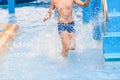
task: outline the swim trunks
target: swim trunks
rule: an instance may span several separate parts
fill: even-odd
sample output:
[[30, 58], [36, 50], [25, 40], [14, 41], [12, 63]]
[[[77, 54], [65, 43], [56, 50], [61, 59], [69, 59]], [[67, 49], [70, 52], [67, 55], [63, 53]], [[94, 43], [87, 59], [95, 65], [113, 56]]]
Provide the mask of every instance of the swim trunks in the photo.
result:
[[64, 31], [68, 31], [69, 33], [73, 33], [71, 32], [75, 33], [76, 30], [74, 28], [74, 21], [73, 21], [69, 23], [59, 23], [57, 24], [58, 28], [58, 32], [60, 33]]

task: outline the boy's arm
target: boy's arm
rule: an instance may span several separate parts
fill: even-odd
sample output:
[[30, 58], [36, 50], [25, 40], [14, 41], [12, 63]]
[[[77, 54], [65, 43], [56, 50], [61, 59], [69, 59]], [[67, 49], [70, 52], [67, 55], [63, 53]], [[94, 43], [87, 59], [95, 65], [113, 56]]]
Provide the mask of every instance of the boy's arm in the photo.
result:
[[49, 11], [48, 12], [45, 16], [43, 20], [44, 21], [48, 20], [47, 19], [51, 17], [52, 13], [53, 9], [54, 11], [55, 6], [53, 0], [52, 0]]
[[87, 6], [89, 2], [89, 0], [87, 0], [84, 2], [83, 2], [80, 0], [73, 0], [74, 2], [75, 3], [81, 6]]

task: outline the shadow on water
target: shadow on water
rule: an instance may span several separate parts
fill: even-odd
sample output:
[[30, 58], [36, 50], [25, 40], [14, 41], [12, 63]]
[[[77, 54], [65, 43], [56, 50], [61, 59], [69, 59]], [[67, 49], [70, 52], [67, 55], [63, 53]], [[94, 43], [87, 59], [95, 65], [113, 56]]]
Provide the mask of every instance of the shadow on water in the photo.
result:
[[12, 14], [8, 15], [8, 23], [17, 23], [17, 19], [15, 14]]

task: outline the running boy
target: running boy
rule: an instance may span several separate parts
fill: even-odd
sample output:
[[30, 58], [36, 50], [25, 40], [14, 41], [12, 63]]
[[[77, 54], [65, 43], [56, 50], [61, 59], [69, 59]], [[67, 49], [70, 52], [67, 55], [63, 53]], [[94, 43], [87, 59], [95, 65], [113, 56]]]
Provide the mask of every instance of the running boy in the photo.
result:
[[61, 56], [66, 57], [68, 56], [68, 51], [70, 50], [74, 50], [76, 45], [75, 44], [75, 34], [74, 23], [72, 13], [72, 4], [74, 3], [79, 5], [80, 6], [87, 6], [89, 2], [89, 0], [87, 0], [84, 2], [83, 2], [80, 0], [52, 0], [51, 3], [50, 8], [48, 12], [45, 16], [43, 20], [44, 21], [45, 21], [49, 18], [51, 17], [52, 13], [52, 11], [56, 8], [58, 12], [58, 18], [57, 23], [58, 21], [57, 25], [58, 27], [58, 31], [60, 35], [62, 43], [62, 47]]

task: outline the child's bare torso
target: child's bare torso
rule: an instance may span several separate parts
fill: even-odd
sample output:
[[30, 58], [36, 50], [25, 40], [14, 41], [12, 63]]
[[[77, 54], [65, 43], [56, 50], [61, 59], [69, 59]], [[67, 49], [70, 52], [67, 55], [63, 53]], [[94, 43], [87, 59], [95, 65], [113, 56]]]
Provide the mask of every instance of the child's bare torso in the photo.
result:
[[54, 2], [55, 8], [57, 9], [58, 13], [58, 23], [69, 23], [73, 21], [72, 12], [72, 8], [73, 0], [53, 0]]

